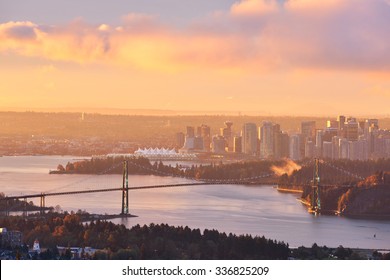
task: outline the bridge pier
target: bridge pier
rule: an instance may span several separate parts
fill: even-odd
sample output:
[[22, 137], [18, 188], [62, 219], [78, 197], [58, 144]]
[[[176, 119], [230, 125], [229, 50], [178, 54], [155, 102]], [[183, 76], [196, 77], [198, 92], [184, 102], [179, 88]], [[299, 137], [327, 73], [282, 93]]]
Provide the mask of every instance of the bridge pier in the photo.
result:
[[128, 162], [126, 159], [123, 163], [123, 173], [122, 192], [122, 204], [121, 215], [125, 215], [129, 214], [129, 197], [128, 178]]

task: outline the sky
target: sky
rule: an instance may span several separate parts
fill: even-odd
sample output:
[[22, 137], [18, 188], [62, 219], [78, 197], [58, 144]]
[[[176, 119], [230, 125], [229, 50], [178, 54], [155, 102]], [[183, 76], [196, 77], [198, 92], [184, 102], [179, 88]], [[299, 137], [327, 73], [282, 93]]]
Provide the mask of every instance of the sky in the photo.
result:
[[11, 108], [29, 109], [40, 108], [96, 108], [151, 109], [185, 111], [200, 111], [249, 112], [261, 115], [310, 115], [329, 116], [342, 114], [351, 115], [390, 115], [390, 0], [200, 0], [194, 1], [172, 0], [82, 0], [38, 0], [32, 1], [0, 0], [0, 110]]

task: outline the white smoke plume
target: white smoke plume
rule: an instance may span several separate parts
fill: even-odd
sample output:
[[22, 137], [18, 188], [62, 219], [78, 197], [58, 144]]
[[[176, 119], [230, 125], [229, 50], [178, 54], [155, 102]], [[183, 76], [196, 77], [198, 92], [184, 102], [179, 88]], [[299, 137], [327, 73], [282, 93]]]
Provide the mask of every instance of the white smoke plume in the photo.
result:
[[299, 170], [302, 168], [301, 166], [290, 159], [285, 159], [284, 161], [284, 165], [280, 166], [276, 166], [276, 165], [271, 166], [271, 170], [278, 176], [280, 176], [284, 174], [286, 174], [290, 176], [295, 170]]

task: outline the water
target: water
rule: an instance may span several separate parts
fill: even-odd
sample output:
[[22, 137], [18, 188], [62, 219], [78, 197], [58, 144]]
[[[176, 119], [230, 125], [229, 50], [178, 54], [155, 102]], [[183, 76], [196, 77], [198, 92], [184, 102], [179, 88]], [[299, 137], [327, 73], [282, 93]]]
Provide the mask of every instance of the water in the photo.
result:
[[[129, 227], [136, 224], [165, 223], [172, 225], [187, 225], [192, 228], [215, 229], [229, 233], [258, 235], [277, 240], [288, 242], [291, 247], [310, 246], [314, 243], [334, 247], [341, 245], [345, 247], [383, 249], [390, 249], [390, 221], [357, 220], [340, 217], [322, 216], [316, 217], [307, 213], [306, 208], [297, 201], [298, 195], [279, 193], [271, 186], [217, 185], [208, 185], [160, 189], [130, 191], [130, 212], [139, 217], [126, 219], [113, 219], [114, 223], [122, 223]], [[60, 164], [64, 164], [76, 158], [69, 156], [27, 156], [23, 157], [0, 157], [0, 191], [8, 195], [14, 195], [82, 189], [121, 187], [122, 175], [49, 175], [48, 171]], [[46, 204], [53, 206], [60, 205], [63, 210], [71, 211], [80, 209], [96, 213], [119, 213], [121, 209], [121, 192], [108, 192], [74, 196], [46, 197]], [[141, 186], [189, 182], [179, 178], [135, 175], [129, 177], [129, 186]], [[34, 203], [39, 204], [39, 200], [35, 198]]]

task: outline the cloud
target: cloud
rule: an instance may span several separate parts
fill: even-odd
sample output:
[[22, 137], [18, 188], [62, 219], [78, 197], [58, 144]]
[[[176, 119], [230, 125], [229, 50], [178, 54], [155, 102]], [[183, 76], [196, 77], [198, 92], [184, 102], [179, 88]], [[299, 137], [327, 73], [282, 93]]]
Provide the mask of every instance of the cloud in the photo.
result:
[[231, 14], [235, 16], [258, 16], [266, 14], [273, 13], [278, 11], [278, 2], [273, 0], [242, 0], [238, 2], [234, 4], [233, 4], [230, 10]]
[[110, 31], [110, 29], [111, 29], [109, 25], [105, 24], [101, 24], [98, 28], [99, 31], [104, 31], [102, 32], [106, 31]]
[[286, 10], [287, 9], [298, 11], [320, 11], [328, 10], [337, 9], [344, 5], [348, 2], [354, 2], [350, 0], [315, 0], [317, 1], [309, 0], [287, 0], [285, 3]]
[[37, 25], [31, 22], [9, 22], [2, 24], [0, 24], [0, 36], [2, 33], [3, 37], [10, 37], [15, 39], [16, 40], [31, 40], [36, 39], [37, 34], [36, 33], [37, 29]]
[[31, 22], [11, 22], [0, 24], [0, 52], [8, 51], [27, 56], [40, 57], [54, 61], [70, 61], [78, 63], [94, 63], [117, 64], [138, 69], [161, 71], [180, 71], [191, 69], [237, 70], [251, 72], [293, 69], [325, 69], [355, 71], [390, 71], [390, 21], [390, 8], [388, 1], [380, 0], [365, 1], [361, 0], [350, 1], [344, 0], [287, 0], [283, 2], [275, 0], [242, 0], [236, 2], [225, 13], [217, 12], [214, 17], [207, 17], [200, 23], [177, 27], [163, 24], [157, 16], [142, 14], [129, 14], [124, 16], [120, 25], [113, 27], [106, 24], [94, 25], [77, 20], [66, 25], [54, 26], [39, 25]]
[[[287, 68], [299, 68], [334, 69], [354, 71], [359, 70], [390, 71], [390, 41], [385, 39], [390, 37], [390, 7], [382, 0], [365, 1], [361, 0], [350, 1], [344, 0], [287, 0], [282, 3], [275, 0], [248, 0], [239, 2], [231, 7], [250, 5], [259, 9], [265, 5], [275, 7], [271, 16], [260, 16], [254, 17], [249, 13], [240, 18], [239, 24], [244, 24], [243, 29], [252, 31], [247, 36], [258, 42], [256, 49], [256, 54], [262, 56], [266, 54], [278, 67]], [[234, 20], [233, 9], [231, 14]]]

